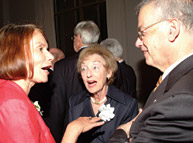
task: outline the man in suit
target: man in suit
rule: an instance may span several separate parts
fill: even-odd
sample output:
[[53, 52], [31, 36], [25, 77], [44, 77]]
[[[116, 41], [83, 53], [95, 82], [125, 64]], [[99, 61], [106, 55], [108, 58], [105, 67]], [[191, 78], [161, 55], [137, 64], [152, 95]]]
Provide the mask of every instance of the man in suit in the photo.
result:
[[193, 37], [193, 0], [143, 0], [138, 7], [139, 10], [138, 15], [138, 37], [135, 45], [140, 48], [144, 54], [146, 63], [157, 68], [163, 72], [161, 84], [154, 90], [153, 90], [148, 99], [141, 114], [133, 121], [119, 127], [119, 129], [115, 131], [114, 135], [109, 139], [108, 143], [117, 143], [128, 142], [127, 137], [130, 137], [130, 143], [172, 143], [176, 142], [181, 143], [188, 143], [193, 142], [193, 99]]
[[106, 48], [111, 51], [116, 58], [118, 63], [118, 69], [116, 73], [116, 78], [113, 84], [114, 85], [122, 91], [135, 98], [136, 98], [136, 76], [134, 71], [132, 67], [126, 64], [124, 60], [122, 58], [123, 53], [123, 49], [121, 45], [116, 39], [112, 38], [108, 38], [102, 41], [101, 41], [100, 45], [101, 45], [105, 48]]
[[97, 43], [99, 39], [100, 33], [100, 31], [97, 25], [92, 21], [80, 21], [82, 22], [78, 23], [74, 29], [73, 44], [74, 49], [76, 53], [76, 54], [70, 57], [66, 57], [62, 60], [56, 63], [55, 62], [53, 76], [51, 81], [50, 81], [53, 87], [53, 94], [51, 100], [51, 107], [50, 114], [45, 119], [45, 121], [50, 129], [56, 141], [57, 142], [61, 142], [63, 134], [65, 130], [65, 124], [64, 122], [66, 113], [68, 106], [68, 101], [70, 97], [77, 94], [85, 88], [83, 83], [81, 79], [79, 77], [76, 66], [80, 51], [84, 48], [85, 48], [90, 44]]

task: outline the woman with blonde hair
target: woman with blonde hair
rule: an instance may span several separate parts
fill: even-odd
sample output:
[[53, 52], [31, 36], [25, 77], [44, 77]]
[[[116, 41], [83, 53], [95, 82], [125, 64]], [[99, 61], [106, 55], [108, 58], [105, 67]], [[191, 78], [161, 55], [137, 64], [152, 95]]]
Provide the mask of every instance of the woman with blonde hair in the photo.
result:
[[102, 143], [106, 142], [109, 137], [113, 134], [115, 129], [120, 125], [125, 123], [133, 119], [137, 115], [138, 111], [137, 101], [133, 98], [124, 93], [112, 85], [114, 79], [114, 75], [117, 69], [117, 65], [116, 60], [113, 54], [108, 50], [104, 48], [98, 44], [93, 44], [82, 50], [79, 57], [77, 65], [77, 69], [81, 76], [87, 91], [84, 91], [77, 95], [71, 97], [69, 103], [69, 116], [67, 117], [68, 123], [81, 117], [90, 117], [91, 121], [97, 117], [99, 117], [104, 121], [103, 125], [92, 129], [87, 132], [80, 134], [80, 135], [77, 141], [79, 143]]

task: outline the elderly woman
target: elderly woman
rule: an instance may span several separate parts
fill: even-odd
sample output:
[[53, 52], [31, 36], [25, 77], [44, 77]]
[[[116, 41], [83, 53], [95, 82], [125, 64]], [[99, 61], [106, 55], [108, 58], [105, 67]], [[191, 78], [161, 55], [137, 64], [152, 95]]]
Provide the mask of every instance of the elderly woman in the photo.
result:
[[[41, 117], [37, 110], [28, 97], [28, 94], [32, 86], [36, 83], [47, 82], [49, 73], [48, 70], [52, 65], [53, 56], [49, 53], [48, 48], [48, 44], [45, 38], [44, 34], [42, 30], [36, 26], [31, 24], [19, 25], [9, 24], [0, 29], [0, 142], [7, 143], [53, 143], [55, 142], [48, 128]], [[85, 118], [80, 118], [73, 122], [73, 126], [81, 128], [80, 133], [90, 129], [91, 128], [103, 124], [96, 122], [100, 119], [95, 118], [95, 122], [91, 122], [88, 117], [83, 117]], [[85, 123], [85, 127], [80, 125]]]
[[90, 121], [94, 117], [100, 117], [105, 122], [104, 125], [94, 128], [91, 130], [80, 135], [77, 141], [79, 143], [102, 143], [106, 142], [109, 137], [113, 134], [115, 129], [120, 125], [125, 123], [131, 120], [136, 116], [138, 112], [138, 108], [137, 103], [135, 99], [122, 92], [111, 84], [114, 79], [114, 75], [117, 69], [117, 65], [116, 60], [112, 53], [108, 50], [97, 44], [91, 45], [83, 50], [80, 54], [77, 65], [78, 72], [80, 73], [87, 90], [77, 95], [71, 97], [69, 103], [69, 112], [68, 121], [70, 122], [80, 117], [90, 116]]

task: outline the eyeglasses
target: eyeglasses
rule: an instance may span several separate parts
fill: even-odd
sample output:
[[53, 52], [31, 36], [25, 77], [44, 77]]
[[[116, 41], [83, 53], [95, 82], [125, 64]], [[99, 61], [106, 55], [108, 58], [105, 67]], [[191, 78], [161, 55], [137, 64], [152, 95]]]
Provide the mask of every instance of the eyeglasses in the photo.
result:
[[145, 31], [150, 28], [153, 27], [153, 26], [158, 24], [164, 21], [168, 21], [165, 19], [160, 21], [159, 21], [150, 25], [146, 27], [142, 30], [139, 28], [138, 29], [138, 36], [140, 40], [144, 40], [143, 39], [145, 35], [144, 36], [144, 31]]

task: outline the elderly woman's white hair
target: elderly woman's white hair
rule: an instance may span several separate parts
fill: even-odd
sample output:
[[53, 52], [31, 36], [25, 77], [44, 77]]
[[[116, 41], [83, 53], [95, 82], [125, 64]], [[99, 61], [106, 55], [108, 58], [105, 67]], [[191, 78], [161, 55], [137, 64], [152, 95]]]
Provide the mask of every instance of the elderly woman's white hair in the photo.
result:
[[121, 45], [118, 40], [117, 40], [113, 38], [108, 38], [106, 39], [102, 41], [101, 41], [100, 45], [101, 45], [105, 48], [106, 48], [112, 52], [116, 58], [121, 58], [123, 53], [123, 49]]

